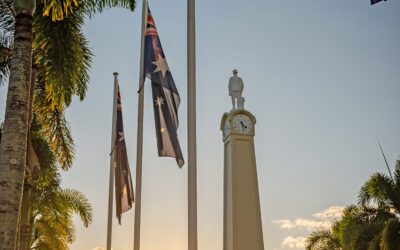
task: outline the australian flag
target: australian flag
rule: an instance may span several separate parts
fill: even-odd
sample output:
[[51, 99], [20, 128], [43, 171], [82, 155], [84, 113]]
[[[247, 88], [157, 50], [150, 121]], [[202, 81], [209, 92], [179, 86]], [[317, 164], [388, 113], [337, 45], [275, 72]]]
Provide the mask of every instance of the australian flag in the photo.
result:
[[151, 80], [152, 84], [152, 90], [154, 110], [158, 152], [159, 156], [164, 156], [175, 157], [178, 165], [180, 167], [184, 166], [184, 161], [177, 135], [177, 129], [179, 124], [178, 117], [178, 108], [180, 104], [180, 97], [172, 76], [163, 51], [154, 20], [149, 9], [148, 8], [147, 19], [147, 25], [145, 35], [144, 70], [145, 76]]
[[[381, 0], [371, 0], [371, 5], [378, 3], [382, 1], [384, 0]], [[385, 0], [383, 1], [387, 1]]]
[[124, 134], [121, 102], [121, 98], [118, 83], [117, 85], [117, 95], [116, 108], [116, 119], [114, 135], [115, 140], [113, 149], [112, 154], [113, 164], [115, 172], [115, 184], [116, 206], [116, 214], [120, 225], [121, 221], [122, 214], [132, 208], [132, 204], [134, 197], [133, 189], [130, 170], [128, 161], [127, 152]]

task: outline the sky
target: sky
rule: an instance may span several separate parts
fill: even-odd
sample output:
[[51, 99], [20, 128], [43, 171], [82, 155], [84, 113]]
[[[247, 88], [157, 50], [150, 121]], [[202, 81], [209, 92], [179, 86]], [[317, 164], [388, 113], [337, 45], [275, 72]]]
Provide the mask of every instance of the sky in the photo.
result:
[[[255, 145], [265, 250], [304, 249], [304, 237], [314, 230], [329, 227], [332, 220], [339, 218], [344, 206], [356, 203], [359, 189], [372, 173], [387, 171], [377, 142], [381, 142], [391, 168], [400, 156], [400, 46], [400, 1], [389, 0], [370, 7], [369, 0], [347, 1], [291, 1], [287, 0], [273, 1], [204, 0], [196, 2], [197, 90], [198, 243], [200, 250], [222, 250], [223, 224], [223, 150], [222, 133], [219, 129], [221, 116], [232, 108], [228, 91], [228, 81], [233, 68], [237, 68], [244, 82], [245, 108], [254, 114], [257, 120], [255, 127]], [[75, 217], [77, 241], [72, 245], [71, 250], [100, 250], [106, 247], [109, 159], [111, 142], [113, 71], [119, 72], [126, 139], [133, 181], [135, 182], [136, 136], [141, 16], [141, 2], [134, 13], [121, 9], [110, 9], [85, 22], [84, 32], [95, 55], [90, 72], [90, 83], [86, 99], [82, 102], [75, 98], [67, 113], [75, 143], [76, 157], [72, 168], [62, 174], [62, 186], [80, 190], [87, 196], [93, 207], [93, 223], [87, 228]], [[145, 96], [141, 250], [187, 250], [187, 164], [180, 170], [173, 158], [158, 158], [157, 152], [150, 86], [146, 81]], [[187, 160], [186, 1], [170, 0], [149, 2], [167, 60], [182, 100], [179, 111], [180, 123], [178, 133], [184, 156]], [[121, 226], [114, 216], [112, 246], [114, 250], [133, 250], [133, 209], [123, 214]], [[0, 86], [0, 120], [4, 119], [6, 86]]]

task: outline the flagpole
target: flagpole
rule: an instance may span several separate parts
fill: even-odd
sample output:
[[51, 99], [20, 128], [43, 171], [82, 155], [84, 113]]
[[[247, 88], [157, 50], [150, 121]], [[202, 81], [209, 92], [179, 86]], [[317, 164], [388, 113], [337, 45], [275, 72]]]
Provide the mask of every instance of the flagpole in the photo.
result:
[[383, 157], [385, 161], [389, 174], [392, 180], [393, 182], [394, 180], [389, 166], [385, 155], [383, 151], [382, 147], [380, 143], [378, 143]]
[[187, 13], [187, 33], [188, 37], [187, 44], [187, 51], [188, 89], [188, 147], [188, 250], [197, 250], [197, 173], [196, 138], [196, 81], [195, 36], [195, 0], [188, 0]]
[[145, 32], [147, 20], [147, 0], [143, 0], [142, 11], [141, 43], [140, 58], [139, 81], [139, 88], [138, 92], [139, 96], [138, 101], [138, 110], [137, 133], [137, 143], [136, 166], [136, 185], [135, 205], [134, 228], [134, 250], [140, 250], [140, 233], [141, 211], [141, 201], [142, 179], [142, 166], [143, 144], [143, 127], [144, 105], [144, 52]]
[[[108, 216], [107, 237], [107, 250], [111, 250], [112, 227], [112, 223], [113, 203], [114, 179], [114, 177], [113, 156], [111, 154], [110, 157], [110, 165], [109, 186], [109, 193], [108, 212]], [[113, 73], [114, 77], [114, 88], [113, 103], [112, 124], [111, 146], [111, 151], [109, 152], [112, 152], [114, 145], [115, 140], [116, 114], [117, 91], [118, 79], [118, 74], [119, 73], [115, 72]]]

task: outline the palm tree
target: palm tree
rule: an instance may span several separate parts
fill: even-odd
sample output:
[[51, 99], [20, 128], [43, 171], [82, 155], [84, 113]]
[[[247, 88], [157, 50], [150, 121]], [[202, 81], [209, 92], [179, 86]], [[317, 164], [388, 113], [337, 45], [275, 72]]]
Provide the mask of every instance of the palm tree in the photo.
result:
[[394, 178], [385, 174], [379, 173], [373, 174], [370, 178], [362, 187], [359, 194], [359, 205], [364, 206], [375, 206], [378, 210], [382, 210], [386, 213], [378, 228], [374, 240], [370, 243], [380, 247], [380, 249], [396, 250], [400, 250], [400, 160], [398, 160], [395, 167]]
[[84, 195], [78, 191], [71, 189], [63, 189], [57, 188], [56, 190], [46, 191], [46, 194], [41, 193], [42, 196], [36, 197], [41, 199], [34, 204], [33, 220], [33, 224], [30, 249], [56, 249], [60, 250], [69, 249], [69, 245], [75, 241], [75, 232], [72, 217], [73, 213], [77, 213], [80, 217], [86, 227], [91, 223], [92, 217], [92, 209], [88, 201]]
[[[14, 239], [18, 215], [18, 209], [21, 198], [22, 185], [24, 177], [24, 165], [25, 167], [28, 133], [28, 124], [29, 88], [32, 47], [32, 15], [35, 5], [35, 0], [29, 1], [13, 1], [16, 12], [13, 51], [11, 56], [10, 79], [5, 118], [4, 135], [0, 149], [0, 191], [2, 200], [9, 201], [0, 205], [0, 244], [7, 249], [13, 249], [15, 243]], [[55, 148], [63, 166], [71, 166], [73, 154], [62, 154], [66, 152], [72, 152], [72, 147], [68, 148], [72, 141], [69, 130], [63, 115], [64, 108], [69, 105], [72, 95], [78, 94], [83, 99], [86, 88], [88, 60], [90, 64], [90, 55], [81, 49], [83, 56], [83, 66], [77, 62], [65, 61], [57, 65], [59, 72], [67, 66], [73, 67], [78, 73], [74, 70], [70, 71], [75, 77], [70, 81], [52, 82], [51, 77], [56, 76], [54, 67], [50, 70], [39, 71], [39, 79], [43, 79], [42, 90], [42, 103], [49, 104], [46, 115], [42, 120], [45, 129], [46, 121], [50, 132], [62, 140], [51, 142], [52, 147]], [[70, 16], [81, 10], [81, 19], [77, 18], [78, 30], [72, 37], [84, 43], [86, 42], [80, 28], [83, 22], [82, 14], [91, 15], [109, 6], [116, 6], [129, 7], [132, 11], [135, 5], [135, 1], [120, 0], [82, 1], [80, 10], [74, 0], [68, 1], [44, 0], [41, 10], [41, 15], [35, 15], [39, 19], [43, 19], [43, 16], [50, 16], [53, 21], [66, 19], [75, 20]], [[54, 66], [48, 63], [49, 55], [38, 53], [37, 59], [39, 66]], [[68, 84], [73, 80], [78, 80], [74, 88]], [[53, 54], [49, 56], [58, 58], [61, 54]], [[36, 25], [42, 28], [35, 20], [34, 33]], [[5, 1], [9, 7], [10, 1]], [[67, 78], [71, 75], [61, 75]], [[70, 90], [65, 95], [64, 90]], [[49, 124], [49, 117], [53, 123]], [[63, 82], [68, 83], [63, 86]], [[65, 28], [61, 25], [60, 29]], [[40, 65], [41, 61], [45, 64]]]
[[3, 200], [0, 204], [0, 245], [5, 249], [14, 250], [16, 241], [15, 237], [17, 228], [18, 213], [22, 194], [22, 186], [24, 178], [26, 158], [28, 129], [28, 115], [29, 93], [32, 59], [32, 24], [33, 20], [32, 15], [35, 8], [35, 0], [28, 1], [14, 1], [14, 6], [16, 11], [15, 22], [15, 29], [12, 54], [10, 65], [10, 78], [8, 90], [2, 139], [0, 147], [0, 200]]
[[29, 221], [27, 239], [21, 244], [20, 249], [68, 249], [69, 245], [74, 241], [75, 237], [72, 216], [74, 213], [78, 214], [86, 227], [92, 222], [92, 209], [86, 197], [78, 191], [71, 189], [63, 189], [59, 186], [61, 181], [54, 155], [48, 143], [37, 131], [38, 126], [34, 124], [35, 131], [33, 134], [33, 144], [38, 156], [41, 168], [28, 177], [26, 182], [31, 186], [32, 193], [29, 211]]
[[306, 243], [306, 250], [338, 250], [342, 249], [349, 250], [380, 250], [379, 245], [376, 245], [377, 238], [384, 223], [393, 217], [387, 209], [363, 206], [350, 205], [344, 209], [341, 219], [335, 222], [332, 226], [330, 230], [321, 230], [311, 233], [308, 237]]
[[370, 178], [362, 187], [360, 191], [358, 205], [352, 205], [347, 207], [343, 212], [342, 218], [333, 225], [331, 230], [319, 231], [314, 232], [307, 238], [306, 247], [307, 250], [343, 249], [350, 250], [400, 250], [400, 160], [398, 160], [395, 167], [394, 178], [381, 173], [375, 173]]
[[[92, 209], [90, 204], [86, 197], [79, 191], [71, 189], [62, 189], [60, 186], [60, 176], [58, 172], [54, 155], [47, 141], [38, 132], [38, 125], [34, 124], [34, 131], [32, 137], [33, 144], [36, 152], [39, 159], [41, 168], [36, 171], [31, 175], [27, 175], [26, 184], [31, 187], [32, 195], [29, 202], [31, 205], [29, 211], [30, 217], [30, 221], [26, 237], [20, 244], [19, 249], [69, 249], [69, 245], [73, 242], [75, 238], [74, 227], [72, 217], [74, 213], [79, 215], [83, 223], [86, 227], [92, 222]], [[0, 125], [0, 140], [2, 128]]]
[[367, 249], [372, 250], [380, 250], [380, 238], [382, 230], [386, 223], [395, 217], [390, 211], [389, 209], [381, 207], [366, 206], [360, 205], [359, 206], [353, 205], [346, 208], [343, 213], [343, 216], [339, 224], [339, 234], [340, 242], [344, 249], [361, 250]]

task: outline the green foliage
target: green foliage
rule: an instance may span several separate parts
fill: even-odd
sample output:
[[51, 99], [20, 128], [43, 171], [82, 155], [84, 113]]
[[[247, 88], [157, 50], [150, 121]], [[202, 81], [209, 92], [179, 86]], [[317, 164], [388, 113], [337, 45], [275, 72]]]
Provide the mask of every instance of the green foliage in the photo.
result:
[[58, 170], [53, 152], [49, 144], [40, 132], [40, 126], [34, 121], [32, 135], [32, 142], [40, 163], [40, 169], [36, 171], [26, 179], [32, 188], [32, 222], [33, 226], [31, 238], [32, 245], [32, 249], [69, 249], [69, 245], [75, 240], [75, 230], [73, 222], [73, 215], [77, 213], [86, 228], [92, 221], [92, 208], [87, 198], [79, 191], [72, 189], [64, 189], [60, 187], [61, 179]]
[[33, 105], [35, 115], [38, 121], [42, 127], [41, 132], [43, 136], [47, 137], [50, 146], [55, 153], [56, 158], [59, 163], [64, 170], [68, 169], [72, 164], [74, 156], [73, 141], [70, 129], [68, 123], [65, 118], [63, 110], [54, 109], [50, 109], [49, 105], [46, 105], [48, 102], [41, 93], [42, 84], [40, 80], [39, 80], [36, 93], [35, 102], [34, 107]]
[[8, 78], [10, 72], [10, 68], [11, 52], [10, 46], [6, 44], [6, 40], [5, 42], [4, 39], [0, 33], [0, 85], [4, 85], [6, 82]]
[[393, 219], [388, 221], [383, 229], [381, 233], [381, 237], [380, 242], [381, 250], [399, 250], [400, 248], [400, 222], [397, 217], [397, 219]]
[[38, 4], [33, 26], [33, 32], [34, 38], [33, 45], [33, 49], [35, 57], [35, 63], [39, 69], [39, 77], [44, 83], [44, 98], [48, 99], [48, 104], [50, 104], [50, 110], [55, 109], [62, 110], [65, 106], [69, 106], [74, 95], [76, 95], [83, 99], [86, 91], [89, 78], [88, 73], [89, 67], [92, 61], [92, 54], [88, 46], [88, 42], [81, 31], [84, 20], [84, 16], [81, 9], [76, 9], [69, 17], [57, 22], [52, 22], [49, 18], [42, 15], [44, 5]]
[[[90, 17], [109, 7], [120, 7], [127, 8], [133, 11], [135, 7], [135, 1], [117, 0], [89, 0], [85, 1], [71, 0], [64, 1], [48, 0], [42, 0], [37, 3], [33, 26], [33, 45], [34, 63], [38, 68], [38, 77], [36, 82], [34, 112], [39, 123], [41, 123], [43, 133], [48, 139], [51, 149], [56, 152], [55, 156], [61, 167], [65, 170], [72, 166], [74, 155], [74, 145], [69, 126], [64, 114], [65, 110], [71, 103], [73, 96], [78, 96], [82, 101], [85, 97], [89, 80], [89, 68], [91, 64], [93, 55], [91, 51], [87, 40], [82, 32], [82, 26], [86, 17]], [[7, 0], [0, 5], [1, 12], [0, 17], [5, 17], [0, 20], [0, 82], [4, 82], [8, 79], [14, 24], [12, 1]]]
[[93, 15], [97, 13], [101, 13], [104, 9], [114, 7], [119, 7], [127, 9], [131, 11], [134, 11], [136, 6], [136, 1], [134, 0], [87, 0], [83, 2], [81, 7], [82, 7], [85, 13], [88, 17], [92, 17]]
[[13, 5], [11, 0], [0, 1], [0, 85], [5, 84], [8, 78], [10, 71], [11, 55], [12, 51], [11, 49], [13, 41], [14, 29], [14, 14]]
[[94, 14], [98, 12], [102, 12], [106, 8], [115, 7], [119, 7], [126, 8], [132, 11], [135, 9], [136, 1], [132, 0], [65, 0], [61, 1], [57, 0], [42, 0], [40, 1], [45, 7], [43, 10], [43, 15], [50, 17], [52, 21], [60, 21], [70, 17], [75, 12], [77, 8], [83, 9], [86, 15], [92, 16]]
[[389, 209], [360, 206], [353, 205], [346, 208], [343, 213], [343, 216], [339, 224], [339, 236], [340, 242], [344, 249], [348, 249], [361, 250], [368, 249], [370, 243], [381, 231], [386, 222], [387, 221], [394, 217], [394, 215], [390, 213]]
[[340, 250], [340, 244], [338, 239], [337, 238], [331, 231], [327, 230], [321, 230], [313, 232], [307, 237], [306, 244], [306, 249], [309, 250]]
[[41, 0], [41, 5], [42, 3], [44, 7], [43, 10], [43, 14], [44, 16], [48, 16], [50, 17], [52, 21], [60, 21], [68, 17], [69, 17], [69, 15], [73, 14], [74, 8], [78, 6], [78, 0], [62, 0], [64, 1], [56, 0]]
[[[394, 177], [393, 181], [388, 175], [380, 173], [373, 174], [361, 188], [359, 193], [358, 204], [349, 206], [344, 210], [341, 220], [334, 223], [330, 231], [318, 231], [310, 234], [305, 245], [307, 250], [341, 249], [348, 250], [400, 250], [400, 160], [396, 162]], [[338, 243], [338, 245], [328, 245], [332, 243]]]
[[74, 213], [78, 214], [86, 227], [92, 222], [92, 208], [86, 197], [78, 191], [70, 189], [62, 189], [59, 187], [52, 187], [35, 193], [34, 198], [35, 201], [33, 207], [34, 215], [34, 219], [32, 239], [32, 249], [43, 249], [44, 246], [48, 246], [49, 249], [68, 249], [68, 247], [75, 239], [75, 230], [72, 216]]
[[371, 204], [375, 204], [379, 207], [385, 206], [394, 209], [397, 214], [400, 214], [400, 160], [396, 162], [394, 178], [393, 180], [386, 175], [381, 173], [377, 173], [373, 174], [370, 178], [362, 187], [359, 194], [359, 205]]
[[33, 130], [32, 137], [32, 141], [33, 147], [38, 157], [40, 166], [40, 170], [34, 171], [31, 175], [27, 175], [27, 181], [37, 190], [42, 190], [48, 187], [56, 185], [60, 182], [59, 177], [57, 173], [57, 169], [55, 167], [56, 163], [54, 155], [48, 143], [44, 137], [40, 135], [40, 132], [36, 130]]
[[392, 180], [387, 176], [380, 173], [374, 173], [370, 178], [362, 187], [359, 194], [359, 202], [361, 205], [376, 204], [380, 207], [383, 206], [391, 206], [393, 202], [392, 198], [395, 194], [393, 189], [394, 185]]

